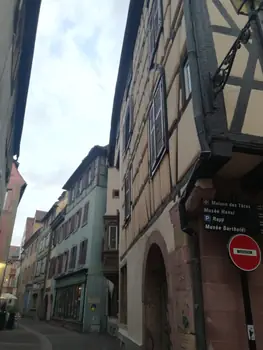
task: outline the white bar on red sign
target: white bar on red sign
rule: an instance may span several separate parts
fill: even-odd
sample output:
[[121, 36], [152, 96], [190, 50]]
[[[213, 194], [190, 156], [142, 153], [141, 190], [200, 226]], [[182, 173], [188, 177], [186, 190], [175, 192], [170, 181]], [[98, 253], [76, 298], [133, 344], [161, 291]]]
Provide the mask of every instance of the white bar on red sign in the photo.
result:
[[253, 256], [257, 256], [257, 251], [253, 249], [236, 248], [235, 248], [234, 247], [233, 252], [234, 254], [238, 255]]

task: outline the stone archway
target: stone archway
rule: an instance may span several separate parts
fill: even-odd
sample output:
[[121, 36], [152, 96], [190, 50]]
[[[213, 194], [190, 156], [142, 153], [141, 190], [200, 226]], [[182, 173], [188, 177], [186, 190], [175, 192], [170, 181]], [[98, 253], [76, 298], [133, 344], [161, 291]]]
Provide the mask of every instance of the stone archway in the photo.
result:
[[[166, 248], [165, 242], [164, 241], [159, 233], [154, 233], [149, 239], [145, 254], [144, 268], [143, 273], [144, 277], [143, 282], [143, 293], [144, 315], [144, 342], [146, 350], [167, 350], [172, 349], [171, 340], [171, 333], [168, 301], [169, 297], [167, 275], [167, 270], [165, 260], [168, 254]], [[160, 245], [157, 242], [163, 241]]]

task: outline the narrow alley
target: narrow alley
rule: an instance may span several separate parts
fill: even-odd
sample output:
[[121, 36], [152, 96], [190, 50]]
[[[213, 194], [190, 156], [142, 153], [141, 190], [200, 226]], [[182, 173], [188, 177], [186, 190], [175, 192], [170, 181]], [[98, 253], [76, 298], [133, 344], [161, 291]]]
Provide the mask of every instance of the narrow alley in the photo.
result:
[[0, 350], [7, 350], [20, 348], [20, 350], [62, 350], [60, 349], [67, 350], [71, 349], [82, 350], [114, 350], [120, 348], [120, 343], [117, 339], [107, 335], [99, 335], [98, 333], [88, 334], [81, 334], [64, 328], [33, 320], [28, 319], [21, 321], [17, 329], [10, 331], [6, 330], [1, 332], [0, 343]]

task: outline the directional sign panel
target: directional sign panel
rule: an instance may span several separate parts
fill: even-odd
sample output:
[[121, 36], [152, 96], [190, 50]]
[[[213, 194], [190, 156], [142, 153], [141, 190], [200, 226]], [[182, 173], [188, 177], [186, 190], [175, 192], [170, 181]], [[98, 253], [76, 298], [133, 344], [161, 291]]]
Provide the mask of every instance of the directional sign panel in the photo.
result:
[[259, 246], [257, 242], [251, 237], [245, 234], [239, 234], [234, 236], [230, 239], [228, 247], [229, 255], [233, 263], [240, 269], [247, 272], [255, 270], [259, 266], [261, 262], [261, 251]]

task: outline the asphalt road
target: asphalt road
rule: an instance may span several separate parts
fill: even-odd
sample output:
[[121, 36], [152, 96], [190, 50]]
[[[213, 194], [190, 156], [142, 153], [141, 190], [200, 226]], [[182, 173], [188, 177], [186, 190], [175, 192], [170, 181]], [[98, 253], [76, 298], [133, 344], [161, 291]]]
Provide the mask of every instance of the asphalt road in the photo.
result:
[[121, 348], [118, 340], [107, 335], [91, 334], [81, 334], [56, 326], [50, 325], [44, 322], [38, 322], [31, 320], [21, 320], [19, 328], [11, 331], [0, 331], [0, 350], [14, 350], [19, 348], [21, 350], [84, 350], [117, 350]]

